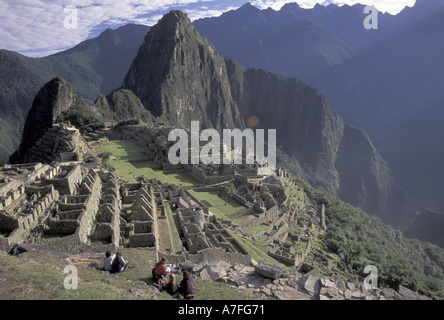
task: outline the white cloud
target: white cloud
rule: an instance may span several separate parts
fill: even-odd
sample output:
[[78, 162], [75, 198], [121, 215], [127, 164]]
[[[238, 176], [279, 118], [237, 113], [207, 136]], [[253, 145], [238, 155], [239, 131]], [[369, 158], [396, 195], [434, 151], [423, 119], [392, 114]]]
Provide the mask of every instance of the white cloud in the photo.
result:
[[[203, 1], [195, 0], [128, 0], [124, 1], [104, 0], [91, 0], [81, 1], [60, 0], [44, 2], [40, 0], [17, 0], [8, 2], [4, 1], [0, 2], [0, 48], [19, 52], [29, 56], [44, 56], [71, 47], [88, 38], [96, 26], [103, 25], [111, 27], [128, 23], [136, 23], [152, 25], [157, 22], [160, 16], [154, 13], [160, 10], [165, 10], [172, 6], [181, 7]], [[70, 13], [63, 11], [68, 5], [77, 7], [77, 15], [78, 23], [77, 28], [67, 29], [64, 22]], [[142, 17], [153, 13], [153, 17], [147, 18]], [[195, 11], [193, 16], [199, 16], [199, 12]], [[210, 14], [210, 10], [204, 10]]]
[[384, 12], [388, 12], [392, 14], [396, 14], [398, 13], [407, 6], [413, 6], [417, 0], [363, 0], [359, 1], [353, 0], [325, 0], [327, 1], [319, 0], [302, 0], [298, 1], [284, 0], [252, 0], [251, 3], [258, 8], [265, 9], [270, 7], [275, 10], [279, 10], [287, 3], [297, 2], [301, 8], [311, 8], [318, 3], [325, 4], [331, 3], [341, 5], [345, 4], [351, 5], [358, 4], [373, 5], [380, 11]]
[[[92, 36], [93, 31], [100, 27], [114, 27], [129, 23], [153, 25], [161, 18], [163, 12], [175, 8], [185, 11], [193, 21], [200, 18], [216, 16], [220, 16], [223, 12], [237, 8], [240, 4], [239, 0], [90, 0], [55, 0], [51, 1], [37, 0], [15, 0], [13, 1], [0, 1], [0, 48], [16, 51], [29, 56], [45, 56], [71, 47]], [[362, 0], [366, 4], [375, 5], [379, 10], [393, 13], [402, 9], [407, 5], [413, 5], [416, 0]], [[251, 0], [252, 4], [261, 9], [271, 7], [277, 11], [286, 3], [296, 1], [274, 0]], [[75, 6], [77, 10], [78, 25], [76, 29], [67, 29], [65, 22], [69, 14], [63, 10], [68, 6]], [[303, 7], [312, 7], [317, 2], [322, 2], [322, 0], [302, 0], [297, 2]], [[349, 4], [353, 4], [360, 1], [350, 0], [341, 0]], [[334, 4], [340, 2], [333, 0]]]

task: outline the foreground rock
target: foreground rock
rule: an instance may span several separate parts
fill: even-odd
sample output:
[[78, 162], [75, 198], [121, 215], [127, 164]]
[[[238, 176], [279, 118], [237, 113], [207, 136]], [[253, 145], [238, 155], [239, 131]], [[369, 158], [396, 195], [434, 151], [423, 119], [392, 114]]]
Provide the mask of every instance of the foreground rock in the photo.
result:
[[269, 264], [267, 264], [262, 262], [260, 263], [254, 267], [256, 273], [265, 277], [268, 278], [275, 280], [279, 278], [282, 274], [282, 270], [280, 267]]
[[231, 265], [222, 261], [205, 261], [193, 266], [196, 276], [200, 277], [205, 280], [215, 281], [224, 283], [230, 286], [234, 289], [251, 293], [264, 299], [279, 300], [432, 300], [401, 286], [398, 292], [388, 289], [366, 289], [363, 284], [359, 284], [320, 277], [310, 276], [302, 276], [284, 273], [279, 267], [262, 263], [253, 267], [249, 267], [239, 264]]

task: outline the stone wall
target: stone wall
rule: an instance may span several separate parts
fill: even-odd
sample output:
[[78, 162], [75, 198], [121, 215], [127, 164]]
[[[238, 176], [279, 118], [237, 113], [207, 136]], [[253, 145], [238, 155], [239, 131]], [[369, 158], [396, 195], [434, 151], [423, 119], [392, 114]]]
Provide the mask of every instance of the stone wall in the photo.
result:
[[218, 184], [224, 182], [234, 179], [234, 174], [226, 175], [219, 175], [215, 170], [212, 165], [207, 166], [203, 165], [193, 165], [187, 164], [183, 166], [188, 173], [199, 181], [206, 185]]
[[180, 254], [173, 254], [165, 253], [157, 251], [157, 257], [166, 257], [169, 264], [179, 264], [184, 262], [189, 261], [196, 264], [205, 261], [209, 261], [220, 260], [228, 262], [232, 264], [236, 264], [251, 265], [251, 255], [247, 253], [248, 254], [243, 254], [228, 252], [221, 248], [208, 248], [202, 250], [195, 254], [191, 254], [187, 252]]
[[47, 130], [43, 135], [32, 147], [27, 150], [23, 160], [25, 162], [37, 162], [50, 163], [54, 161], [76, 161], [80, 159], [80, 155], [89, 151], [87, 145], [84, 141], [78, 129], [74, 127], [63, 124], [54, 124], [53, 127], [47, 129]]
[[288, 250], [288, 248], [280, 247], [273, 248], [269, 248], [268, 252], [269, 253], [267, 254], [276, 259], [284, 262], [291, 265], [298, 266], [302, 265], [304, 261], [308, 255], [311, 251], [312, 245], [311, 239], [309, 239], [306, 247], [305, 250], [297, 252], [293, 252]]
[[70, 195], [74, 195], [77, 191], [77, 187], [82, 181], [85, 175], [85, 170], [80, 164], [76, 164], [72, 166], [57, 166], [48, 170], [45, 174], [41, 179], [42, 184], [53, 184], [56, 190], [61, 194]]
[[[0, 244], [3, 250], [8, 251], [16, 243], [25, 241], [31, 230], [35, 228], [41, 221], [49, 215], [49, 210], [59, 198], [59, 194], [51, 185], [46, 188], [39, 188], [40, 192], [46, 191], [46, 195], [42, 196], [38, 203], [35, 203], [28, 214], [24, 216], [11, 216], [11, 214], [5, 211], [0, 211], [0, 232], [6, 234], [6, 238], [5, 236], [0, 237], [2, 240]], [[23, 191], [25, 191], [25, 187], [22, 187]]]
[[100, 202], [102, 185], [101, 180], [98, 174], [92, 170], [91, 170], [88, 175], [84, 180], [81, 187], [81, 191], [87, 189], [91, 191], [89, 199], [86, 203], [86, 207], [84, 211], [79, 218], [79, 230], [77, 231], [79, 235], [80, 241], [84, 243], [88, 243], [90, 235], [92, 234], [95, 224]]
[[158, 192], [159, 199], [157, 199], [155, 194], [152, 190], [151, 185], [146, 183], [140, 183], [136, 184], [126, 184], [122, 187], [123, 191], [123, 204], [131, 204], [131, 215], [130, 219], [131, 227], [128, 236], [128, 243], [129, 247], [154, 247], [158, 246], [158, 235], [157, 220], [158, 200], [162, 203], [163, 200], [162, 191]]
[[134, 234], [130, 236], [129, 241], [129, 246], [132, 247], [154, 247], [156, 244], [156, 238], [154, 233], [143, 233], [139, 234]]
[[0, 202], [0, 210], [6, 210], [13, 202], [21, 197], [25, 192], [25, 186], [21, 185], [23, 186], [19, 186], [17, 190], [9, 190], [3, 197], [1, 201]]
[[102, 193], [101, 202], [98, 213], [96, 217], [96, 224], [94, 232], [91, 238], [93, 240], [106, 241], [117, 246], [120, 244], [120, 211], [121, 207], [120, 200], [119, 184], [116, 175], [110, 172], [109, 173], [99, 172], [102, 183]]
[[[255, 214], [256, 218], [246, 222], [240, 226], [241, 228], [246, 229], [250, 228], [266, 223], [270, 222], [276, 218], [280, 213], [280, 211], [277, 205], [268, 210], [263, 213], [256, 215]], [[253, 210], [251, 207], [246, 214], [253, 214]]]

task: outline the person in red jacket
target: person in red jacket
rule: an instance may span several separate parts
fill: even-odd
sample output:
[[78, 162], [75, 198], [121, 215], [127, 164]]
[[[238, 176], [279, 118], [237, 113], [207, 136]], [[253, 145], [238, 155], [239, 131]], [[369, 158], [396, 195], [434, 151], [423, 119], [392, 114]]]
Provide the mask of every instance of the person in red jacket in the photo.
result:
[[161, 281], [164, 277], [168, 276], [169, 272], [166, 270], [165, 265], [167, 261], [168, 260], [164, 257], [162, 257], [162, 259], [158, 262], [157, 262], [152, 270], [152, 274], [154, 279], [154, 283], [155, 285], [159, 285]]

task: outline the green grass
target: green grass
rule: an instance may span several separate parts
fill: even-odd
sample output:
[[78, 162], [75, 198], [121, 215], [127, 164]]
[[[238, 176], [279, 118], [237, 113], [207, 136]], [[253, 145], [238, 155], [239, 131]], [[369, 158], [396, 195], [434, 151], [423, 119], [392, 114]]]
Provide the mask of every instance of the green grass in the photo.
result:
[[265, 224], [260, 224], [260, 225], [253, 227], [247, 230], [248, 231], [252, 233], [258, 233], [268, 228], [270, 226]]
[[[151, 299], [154, 294], [160, 300], [171, 300], [171, 297], [163, 293], [151, 293], [148, 288], [135, 281], [142, 281], [152, 286], [151, 270], [155, 263], [155, 255], [153, 250], [149, 250], [130, 248], [131, 249], [120, 249], [123, 256], [133, 268], [116, 276], [102, 273], [94, 269], [83, 266], [91, 262], [98, 262], [99, 268], [103, 266], [103, 259], [87, 259], [81, 262], [71, 259], [72, 264], [77, 267], [78, 277], [78, 288], [67, 290], [64, 286], [65, 278], [71, 274], [63, 272], [67, 265], [65, 259], [46, 253], [31, 252], [15, 257], [0, 252], [0, 280], [7, 279], [10, 284], [9, 288], [2, 287], [4, 291], [0, 293], [2, 297], [7, 293], [10, 298], [21, 300], [123, 300]], [[254, 298], [252, 294], [239, 292], [226, 285], [195, 278], [196, 300], [250, 300]], [[146, 294], [146, 298], [138, 298], [130, 294], [131, 288], [141, 290]], [[181, 275], [177, 275], [177, 282], [181, 281]]]
[[168, 220], [169, 229], [172, 242], [173, 250], [175, 252], [181, 252], [183, 249], [182, 243], [178, 232], [176, 227], [175, 226], [173, 215], [171, 211], [171, 209], [169, 205], [165, 205], [166, 212], [166, 216]]
[[145, 161], [148, 157], [144, 150], [145, 149], [132, 141], [124, 140], [118, 140], [114, 141], [110, 141], [109, 143], [101, 145], [101, 149], [112, 153], [117, 158], [110, 163], [115, 167], [117, 173], [132, 182], [136, 181], [135, 177], [143, 175], [149, 179], [156, 179], [164, 183], [175, 184], [179, 186], [187, 186], [200, 185], [200, 183], [185, 172], [173, 173], [164, 172], [154, 163], [149, 161]]
[[211, 192], [204, 191], [200, 191], [190, 190], [189, 192], [199, 200], [203, 204], [208, 207], [210, 212], [214, 214], [218, 219], [227, 221], [231, 221], [228, 216], [241, 211], [245, 209], [245, 207], [235, 200], [229, 197], [225, 203], [225, 199], [221, 198], [218, 191], [209, 191]]
[[234, 237], [244, 246], [246, 250], [250, 253], [253, 260], [258, 263], [262, 261], [264, 261], [267, 263], [280, 266], [282, 267], [282, 264], [276, 260], [260, 249], [260, 245], [259, 245], [253, 240], [246, 239], [232, 232], [229, 233]]
[[[45, 253], [32, 252], [18, 257], [14, 257], [4, 254], [0, 255], [1, 264], [0, 271], [9, 280], [14, 283], [10, 292], [16, 299], [25, 300], [43, 299], [58, 300], [120, 300], [135, 299], [135, 297], [129, 294], [129, 289], [134, 288], [141, 289], [151, 297], [152, 295], [149, 290], [140, 285], [128, 281], [128, 277], [132, 280], [140, 279], [143, 281], [142, 274], [132, 270], [123, 273], [117, 277], [103, 274], [94, 269], [75, 264], [78, 274], [78, 288], [69, 290], [65, 289], [64, 284], [65, 278], [71, 274], [63, 272], [66, 266], [64, 259]], [[127, 254], [131, 257], [129, 259], [134, 258], [133, 254]], [[157, 295], [160, 300], [163, 295]], [[138, 254], [135, 249], [134, 254]]]

